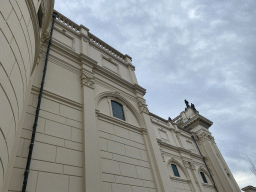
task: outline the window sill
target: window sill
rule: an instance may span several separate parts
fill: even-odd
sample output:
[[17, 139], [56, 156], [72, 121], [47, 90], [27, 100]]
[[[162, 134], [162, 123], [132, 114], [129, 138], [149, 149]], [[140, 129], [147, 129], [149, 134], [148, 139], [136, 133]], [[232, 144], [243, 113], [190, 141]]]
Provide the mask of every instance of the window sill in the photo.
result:
[[174, 176], [175, 177], [171, 176], [170, 175], [170, 179], [180, 181], [186, 182], [190, 182], [191, 180], [186, 179]]

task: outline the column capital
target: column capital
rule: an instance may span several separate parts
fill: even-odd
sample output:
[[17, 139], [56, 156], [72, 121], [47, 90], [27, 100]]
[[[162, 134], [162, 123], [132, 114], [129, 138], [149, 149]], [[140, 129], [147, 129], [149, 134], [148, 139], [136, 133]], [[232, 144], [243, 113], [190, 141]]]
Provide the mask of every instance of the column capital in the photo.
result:
[[81, 77], [82, 81], [82, 85], [85, 86], [89, 87], [90, 88], [94, 89], [94, 87], [95, 81], [93, 76], [86, 74], [83, 73]]
[[147, 105], [144, 99], [140, 98], [137, 97], [137, 103], [139, 107], [141, 113], [144, 113], [149, 114], [149, 109], [148, 111]]
[[199, 143], [202, 143], [206, 141], [211, 141], [209, 142], [215, 143], [214, 138], [211, 134], [210, 132], [206, 132], [206, 131], [201, 130], [199, 131], [194, 135], [196, 135], [196, 139], [197, 139]]
[[183, 165], [184, 163], [185, 168], [189, 169], [189, 162], [185, 160], [183, 160]]

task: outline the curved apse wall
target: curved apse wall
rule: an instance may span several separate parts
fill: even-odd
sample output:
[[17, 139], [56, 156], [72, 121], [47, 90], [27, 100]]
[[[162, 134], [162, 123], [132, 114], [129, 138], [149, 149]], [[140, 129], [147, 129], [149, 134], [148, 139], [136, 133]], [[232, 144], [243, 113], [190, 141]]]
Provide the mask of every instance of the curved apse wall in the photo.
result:
[[[7, 167], [10, 160], [12, 151], [15, 144], [15, 137], [17, 135], [22, 119], [22, 114], [24, 103], [29, 92], [29, 85], [31, 81], [32, 71], [35, 67], [39, 56], [41, 40], [40, 34], [44, 34], [50, 23], [54, 4], [54, 0], [36, 0], [32, 1], [28, 0], [4, 0], [0, 2], [0, 80], [0, 191], [2, 191], [3, 183], [5, 176], [8, 171]], [[37, 14], [39, 7], [40, 7], [42, 19], [42, 24], [40, 29]]]

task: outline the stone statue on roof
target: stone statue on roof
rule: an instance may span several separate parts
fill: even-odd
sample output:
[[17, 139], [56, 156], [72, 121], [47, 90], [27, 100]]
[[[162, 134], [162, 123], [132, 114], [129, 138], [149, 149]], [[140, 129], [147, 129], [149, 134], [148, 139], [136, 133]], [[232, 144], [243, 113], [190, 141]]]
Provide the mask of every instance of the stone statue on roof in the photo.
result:
[[184, 100], [187, 108], [191, 107], [189, 105], [189, 103], [186, 99]]

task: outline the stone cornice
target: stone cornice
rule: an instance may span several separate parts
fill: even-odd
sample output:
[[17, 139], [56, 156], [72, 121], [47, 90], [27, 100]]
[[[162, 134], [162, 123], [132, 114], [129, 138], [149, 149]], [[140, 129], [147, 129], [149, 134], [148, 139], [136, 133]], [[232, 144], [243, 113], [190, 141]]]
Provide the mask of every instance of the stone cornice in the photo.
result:
[[213, 122], [204, 117], [199, 114], [196, 115], [187, 121], [180, 125], [178, 126], [181, 128], [188, 130], [190, 130], [198, 125], [200, 125], [208, 129], [213, 123]]
[[[98, 45], [94, 43], [90, 40], [89, 43], [91, 46], [95, 48], [102, 53], [106, 54], [108, 57], [112, 57], [110, 58], [116, 61], [116, 62], [121, 64], [126, 67], [130, 67], [129, 66], [126, 62], [122, 60], [117, 57], [114, 56], [106, 50], [101, 47]], [[132, 65], [134, 68], [134, 69], [136, 68]]]
[[133, 95], [132, 95], [128, 93], [123, 91], [124, 90], [119, 89], [116, 87], [112, 86], [112, 85], [105, 82], [101, 79], [98, 79], [96, 76], [95, 79], [95, 84], [97, 84], [111, 91], [116, 92], [116, 91], [120, 92], [121, 95], [129, 100], [134, 101], [132, 102], [137, 102], [136, 96], [135, 98]]
[[170, 127], [166, 125], [164, 125], [151, 118], [151, 122], [156, 125], [164, 128], [171, 131], [171, 130], [175, 130], [175, 129]]
[[133, 88], [135, 92], [141, 94], [143, 97], [146, 93], [146, 89], [145, 89], [139, 85], [137, 84], [133, 84]]
[[178, 115], [178, 116], [174, 118], [171, 122], [172, 123], [173, 123], [180, 118], [181, 118], [181, 115]]
[[192, 157], [202, 160], [203, 158], [199, 155], [191, 152], [190, 150], [182, 148], [183, 147], [177, 147], [164, 142], [162, 140], [158, 139], [157, 140], [157, 141], [161, 148], [162, 147], [168, 149], [175, 150], [177, 152], [182, 152], [188, 154]]
[[[83, 37], [89, 40], [89, 44], [94, 47], [101, 52], [106, 54], [120, 63], [126, 67], [132, 67], [135, 71], [135, 67], [130, 63], [127, 63], [125, 60], [126, 57], [132, 60], [132, 58], [128, 55], [127, 54], [125, 55], [120, 52], [103, 41], [102, 40], [91, 33], [90, 33], [88, 28], [84, 27], [83, 25], [79, 25], [74, 22], [60, 13], [55, 10], [54, 10], [57, 14], [58, 15], [56, 21], [57, 25], [59, 25], [71, 33], [78, 38]], [[85, 29], [88, 33], [88, 36], [85, 35], [80, 32], [81, 28]]]
[[57, 58], [55, 55], [49, 54], [49, 61], [50, 61], [55, 64], [63, 68], [76, 74], [76, 75], [80, 75], [81, 73], [81, 69], [78, 68], [67, 62], [62, 60], [62, 59]]
[[[64, 97], [49, 91], [45, 90], [43, 92], [43, 97], [45, 97], [45, 96], [56, 100], [59, 101], [63, 102], [64, 104], [68, 104], [81, 110], [82, 108], [82, 104], [79, 103], [70, 99]], [[33, 85], [31, 91], [37, 93], [39, 93], [40, 89], [37, 87]]]
[[[80, 65], [80, 55], [70, 48], [69, 48], [66, 46], [64, 46], [55, 40], [53, 38], [52, 43], [51, 49], [52, 53], [53, 51], [64, 57], [65, 57], [70, 60]], [[45, 46], [47, 46], [46, 43]]]
[[86, 55], [82, 53], [80, 53], [80, 59], [83, 65], [84, 64], [88, 66], [88, 67], [92, 68], [96, 67], [96, 66], [98, 62], [94, 60]]
[[161, 121], [162, 121], [166, 124], [168, 124], [168, 120], [166, 120], [150, 112], [149, 111], [149, 115], [155, 117], [155, 118], [160, 120]]
[[136, 85], [129, 82], [125, 80], [119, 76], [113, 73], [109, 73], [106, 69], [98, 65], [96, 65], [93, 70], [94, 73], [99, 75], [107, 79], [108, 79], [113, 82], [133, 92], [134, 92], [139, 89], [144, 90], [146, 90], [140, 86], [136, 84]]
[[[92, 67], [93, 67], [93, 72], [100, 75], [125, 88], [125, 89], [129, 89], [130, 91], [135, 92], [136, 91], [142, 93], [140, 94], [145, 94], [146, 91], [147, 90], [137, 84], [133, 84], [127, 81], [119, 76], [114, 74], [115, 73], [109, 73], [109, 71], [102, 67], [98, 65], [95, 64], [98, 62], [89, 57], [83, 54], [78, 54], [74, 51], [62, 45], [56, 41], [53, 41], [52, 47], [52, 51], [53, 51], [67, 58], [75, 63], [79, 65], [81, 65], [81, 59], [83, 63]], [[72, 65], [68, 65], [71, 67], [72, 67]], [[55, 57], [56, 59], [58, 58], [56, 57]]]
[[127, 128], [129, 128], [133, 130], [137, 131], [144, 134], [148, 131], [144, 128], [137, 127], [124, 121], [114, 117], [112, 117], [108, 115], [106, 115], [97, 110], [96, 109], [96, 113], [99, 119], [102, 119], [107, 120], [112, 123], [117, 123], [115, 124], [121, 125]]
[[56, 19], [56, 24], [61, 26], [62, 27], [67, 31], [78, 38], [79, 38], [79, 32], [74, 30], [66, 25], [62, 22], [60, 20]]

